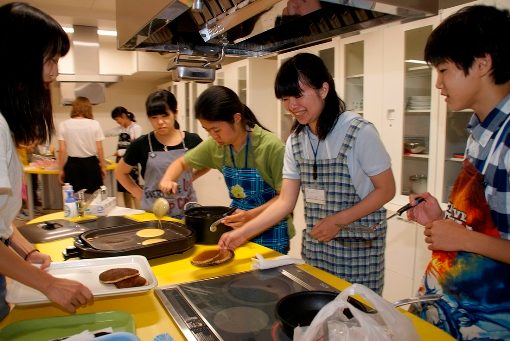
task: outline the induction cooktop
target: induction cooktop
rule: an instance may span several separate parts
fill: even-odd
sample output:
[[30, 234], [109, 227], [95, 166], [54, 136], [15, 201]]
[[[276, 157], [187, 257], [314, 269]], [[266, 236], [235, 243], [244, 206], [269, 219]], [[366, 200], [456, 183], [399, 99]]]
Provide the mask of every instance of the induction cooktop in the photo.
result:
[[279, 299], [289, 294], [300, 291], [315, 290], [338, 291], [322, 281], [294, 265], [289, 265], [281, 267], [263, 270], [256, 270], [197, 281], [155, 288], [156, 295], [182, 332], [187, 340], [222, 340], [226, 341], [255, 340], [290, 340], [283, 332], [280, 322], [276, 319], [274, 309]]

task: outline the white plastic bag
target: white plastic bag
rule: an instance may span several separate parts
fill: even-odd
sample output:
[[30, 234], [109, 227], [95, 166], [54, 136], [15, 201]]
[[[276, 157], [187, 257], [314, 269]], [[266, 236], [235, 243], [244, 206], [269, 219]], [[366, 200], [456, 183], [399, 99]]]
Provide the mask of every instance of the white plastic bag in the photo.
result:
[[[308, 327], [295, 327], [293, 341], [312, 341], [323, 340], [348, 341], [411, 341], [420, 339], [410, 319], [399, 311], [390, 303], [374, 292], [370, 289], [360, 284], [354, 284], [341, 292], [334, 300], [322, 308]], [[377, 310], [377, 314], [370, 314], [363, 312], [352, 305], [347, 300], [348, 296], [352, 296], [359, 295], [365, 299], [370, 305]], [[354, 318], [349, 319], [344, 313], [344, 308], [348, 308]]]

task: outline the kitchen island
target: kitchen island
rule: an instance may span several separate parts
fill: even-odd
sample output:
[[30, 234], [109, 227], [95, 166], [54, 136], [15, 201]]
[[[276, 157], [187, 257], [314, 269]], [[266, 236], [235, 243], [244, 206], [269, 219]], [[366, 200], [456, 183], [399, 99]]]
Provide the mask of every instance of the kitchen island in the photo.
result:
[[[257, 253], [267, 258], [277, 257], [278, 253], [254, 243], [248, 243], [235, 251], [235, 257], [232, 261], [220, 266], [206, 267], [201, 268], [191, 265], [190, 260], [196, 255], [205, 250], [214, 248], [214, 245], [197, 245], [182, 254], [177, 254], [148, 260], [157, 279], [159, 287], [248, 271], [252, 269], [252, 259]], [[176, 340], [185, 340], [184, 336], [167, 312], [155, 294], [153, 289], [147, 292], [120, 296], [104, 297], [96, 299], [94, 304], [78, 310], [77, 314], [111, 311], [123, 311], [132, 315], [135, 321], [137, 336], [144, 341], [152, 340], [157, 334], [168, 333]], [[44, 304], [35, 306], [16, 306], [4, 321], [0, 322], [0, 329], [16, 321], [69, 315], [52, 304]], [[451, 340], [452, 338], [442, 331], [426, 322], [402, 310], [402, 312], [410, 317], [423, 340]], [[51, 255], [54, 261], [63, 261], [62, 251], [73, 244], [73, 238], [68, 238], [36, 245], [40, 251]], [[349, 283], [316, 268], [303, 264], [300, 268], [339, 290], [346, 288]], [[31, 222], [37, 222], [63, 218], [63, 213], [61, 212], [37, 218]], [[147, 213], [129, 216], [129, 218], [141, 221], [154, 220], [154, 215]]]

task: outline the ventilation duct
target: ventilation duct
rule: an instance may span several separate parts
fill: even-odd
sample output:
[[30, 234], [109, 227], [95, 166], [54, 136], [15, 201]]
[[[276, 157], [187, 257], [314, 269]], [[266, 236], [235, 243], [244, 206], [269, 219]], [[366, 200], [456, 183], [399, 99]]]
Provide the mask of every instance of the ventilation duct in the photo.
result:
[[99, 38], [97, 34], [97, 27], [75, 25], [72, 40], [75, 74], [59, 74], [56, 81], [60, 83], [61, 103], [65, 105], [71, 104], [75, 98], [81, 96], [89, 98], [92, 104], [99, 104], [105, 102], [105, 88], [110, 85], [120, 81], [121, 77], [116, 75], [103, 75], [99, 73]]

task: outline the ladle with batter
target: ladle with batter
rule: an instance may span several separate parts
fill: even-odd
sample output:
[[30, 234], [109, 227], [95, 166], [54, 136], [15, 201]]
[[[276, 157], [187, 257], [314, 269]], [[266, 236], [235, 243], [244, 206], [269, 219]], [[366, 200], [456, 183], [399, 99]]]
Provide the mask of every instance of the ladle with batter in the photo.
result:
[[157, 198], [154, 203], [152, 210], [158, 221], [159, 228], [161, 229], [161, 218], [162, 218], [168, 213], [169, 209], [169, 205], [168, 201], [164, 198]]

